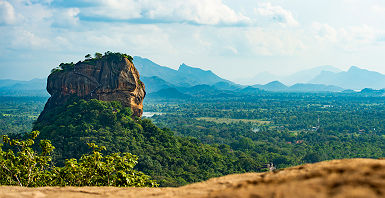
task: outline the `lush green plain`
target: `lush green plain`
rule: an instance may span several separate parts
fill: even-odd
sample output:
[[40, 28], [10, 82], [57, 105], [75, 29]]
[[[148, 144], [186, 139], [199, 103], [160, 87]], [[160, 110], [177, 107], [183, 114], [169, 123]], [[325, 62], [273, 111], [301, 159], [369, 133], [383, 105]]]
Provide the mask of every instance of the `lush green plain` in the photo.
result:
[[[101, 146], [106, 146], [108, 150], [105, 155], [116, 152], [129, 152], [139, 157], [136, 169], [152, 177], [162, 186], [176, 186], [232, 173], [266, 170], [266, 164], [271, 163], [280, 168], [311, 162], [334, 159], [362, 157], [367, 158], [385, 158], [385, 98], [364, 96], [353, 94], [265, 93], [251, 97], [215, 97], [180, 99], [156, 99], [146, 98], [144, 111], [164, 113], [160, 115], [156, 115], [149, 119], [132, 119], [130, 110], [117, 103], [109, 103], [98, 101], [81, 101], [59, 108], [52, 112], [48, 119], [35, 124], [34, 128], [41, 131], [40, 139], [49, 139], [56, 148], [53, 153], [53, 160], [57, 166], [64, 166], [65, 159], [74, 157], [78, 159], [89, 150], [87, 143], [96, 143]], [[25, 131], [30, 131], [33, 119], [43, 107], [45, 100], [37, 101], [32, 98], [2, 98], [0, 106], [2, 115], [0, 122], [8, 123], [14, 115], [23, 115], [32, 119], [22, 122], [13, 122], [3, 127], [3, 133], [16, 132], [23, 126]]]
[[[158, 126], [171, 128], [177, 135], [195, 137], [204, 143], [211, 144], [225, 144], [235, 151], [241, 151], [251, 156], [256, 156], [263, 164], [272, 162], [279, 168], [310, 162], [335, 159], [360, 157], [367, 158], [380, 158], [385, 156], [385, 98], [364, 96], [355, 94], [331, 93], [318, 94], [302, 93], [264, 93], [258, 96], [250, 97], [196, 98], [188, 100], [177, 100], [147, 99], [145, 111], [165, 113], [161, 115], [156, 115], [151, 118]], [[260, 120], [269, 122], [250, 122], [253, 120]]]
[[37, 118], [41, 112], [44, 107], [44, 105], [48, 98], [46, 97], [8, 97], [0, 96], [0, 135], [3, 135], [13, 133], [23, 133], [30, 132], [32, 128], [32, 124]]

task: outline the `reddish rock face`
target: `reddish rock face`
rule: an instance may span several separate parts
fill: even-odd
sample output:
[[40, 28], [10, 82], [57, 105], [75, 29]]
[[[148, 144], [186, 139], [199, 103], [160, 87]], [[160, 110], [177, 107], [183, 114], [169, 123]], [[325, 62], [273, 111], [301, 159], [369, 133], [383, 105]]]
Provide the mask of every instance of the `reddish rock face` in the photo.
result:
[[140, 117], [143, 112], [143, 100], [146, 94], [144, 84], [140, 81], [138, 72], [131, 61], [124, 57], [116, 60], [106, 57], [96, 60], [80, 62], [75, 65], [72, 69], [68, 69], [64, 71], [58, 71], [49, 75], [47, 82], [47, 90], [51, 96], [46, 104], [43, 112], [58, 105], [65, 104], [71, 97], [76, 96], [81, 99], [96, 99], [104, 101], [120, 101], [124, 106], [131, 107], [134, 115]]

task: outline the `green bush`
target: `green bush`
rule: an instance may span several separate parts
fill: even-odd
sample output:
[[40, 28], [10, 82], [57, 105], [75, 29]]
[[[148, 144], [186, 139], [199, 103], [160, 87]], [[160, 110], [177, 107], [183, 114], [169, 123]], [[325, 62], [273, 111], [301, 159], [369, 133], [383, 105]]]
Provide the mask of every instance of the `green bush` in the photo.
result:
[[[104, 156], [101, 152], [107, 148], [103, 146], [101, 148], [92, 142], [87, 145], [92, 148], [92, 154], [84, 155], [78, 160], [74, 159], [66, 159], [64, 167], [55, 167], [51, 162], [51, 152], [55, 149], [49, 140], [40, 140], [40, 153], [34, 151], [31, 147], [34, 143], [34, 139], [39, 135], [39, 131], [32, 131], [29, 139], [21, 141], [22, 140], [12, 139], [7, 136], [3, 136], [3, 142], [10, 147], [7, 152], [2, 150], [3, 145], [0, 143], [0, 185], [16, 185], [28, 187], [49, 186], [122, 186], [126, 187], [130, 186], [141, 187], [154, 187], [158, 184], [148, 176], [141, 172], [133, 169], [137, 162], [138, 157], [129, 153], [114, 153]], [[18, 151], [15, 154], [14, 150]]]
[[38, 136], [39, 132], [34, 130], [31, 134], [31, 138], [24, 141], [14, 139], [10, 139], [7, 135], [3, 136], [3, 142], [18, 151], [15, 153], [11, 148], [7, 151], [2, 151], [2, 144], [0, 144], [0, 185], [15, 185], [31, 187], [40, 186], [44, 186], [51, 185], [53, 175], [51, 162], [51, 158], [49, 155], [53, 150], [54, 148], [48, 140], [44, 140], [40, 141], [41, 153], [36, 153], [31, 147], [34, 143], [34, 139]]

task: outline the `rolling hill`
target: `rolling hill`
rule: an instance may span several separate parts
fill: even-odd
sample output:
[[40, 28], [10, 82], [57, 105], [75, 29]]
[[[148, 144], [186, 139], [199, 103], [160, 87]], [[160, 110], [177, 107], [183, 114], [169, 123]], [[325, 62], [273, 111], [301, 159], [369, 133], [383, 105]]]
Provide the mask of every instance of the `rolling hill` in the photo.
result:
[[274, 81], [263, 85], [253, 85], [252, 87], [267, 91], [278, 92], [339, 92], [345, 90], [342, 88], [337, 86], [320, 84], [302, 83], [298, 83], [291, 86], [287, 86], [284, 84], [278, 81]]

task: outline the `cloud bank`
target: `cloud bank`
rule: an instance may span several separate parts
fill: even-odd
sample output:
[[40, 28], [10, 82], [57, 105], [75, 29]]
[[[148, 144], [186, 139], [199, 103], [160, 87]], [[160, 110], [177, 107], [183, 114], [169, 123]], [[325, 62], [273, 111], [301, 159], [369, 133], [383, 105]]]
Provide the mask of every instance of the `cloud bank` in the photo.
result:
[[0, 24], [12, 24], [16, 21], [16, 17], [15, 13], [14, 8], [9, 2], [2, 0], [0, 0]]
[[[383, 59], [379, 52], [385, 51], [385, 27], [383, 23], [385, 3], [373, 3], [355, 0], [324, 0], [310, 3], [296, 0], [290, 2], [265, 0], [240, 0], [236, 1], [226, 0], [72, 0], [0, 0], [0, 78], [9, 78], [8, 74], [22, 75], [19, 71], [31, 69], [31, 72], [24, 72], [23, 79], [32, 73], [34, 77], [44, 77], [54, 67], [61, 62], [72, 61], [83, 58], [85, 54], [110, 50], [148, 57], [159, 63], [176, 68], [182, 62], [212, 70], [224, 77], [247, 75], [252, 72], [257, 73], [261, 70], [288, 72], [294, 69], [314, 66], [318, 64], [350, 64], [358, 65], [362, 63], [379, 65]], [[233, 69], [239, 67], [244, 69]]]
[[251, 23], [250, 18], [240, 13], [235, 11], [225, 4], [220, 0], [168, 0], [161, 0], [163, 1], [154, 0], [84, 0], [84, 2], [88, 2], [89, 6], [82, 8], [82, 16], [86, 17], [89, 20], [98, 20], [123, 21], [137, 23], [187, 23], [201, 25], [245, 25]]

